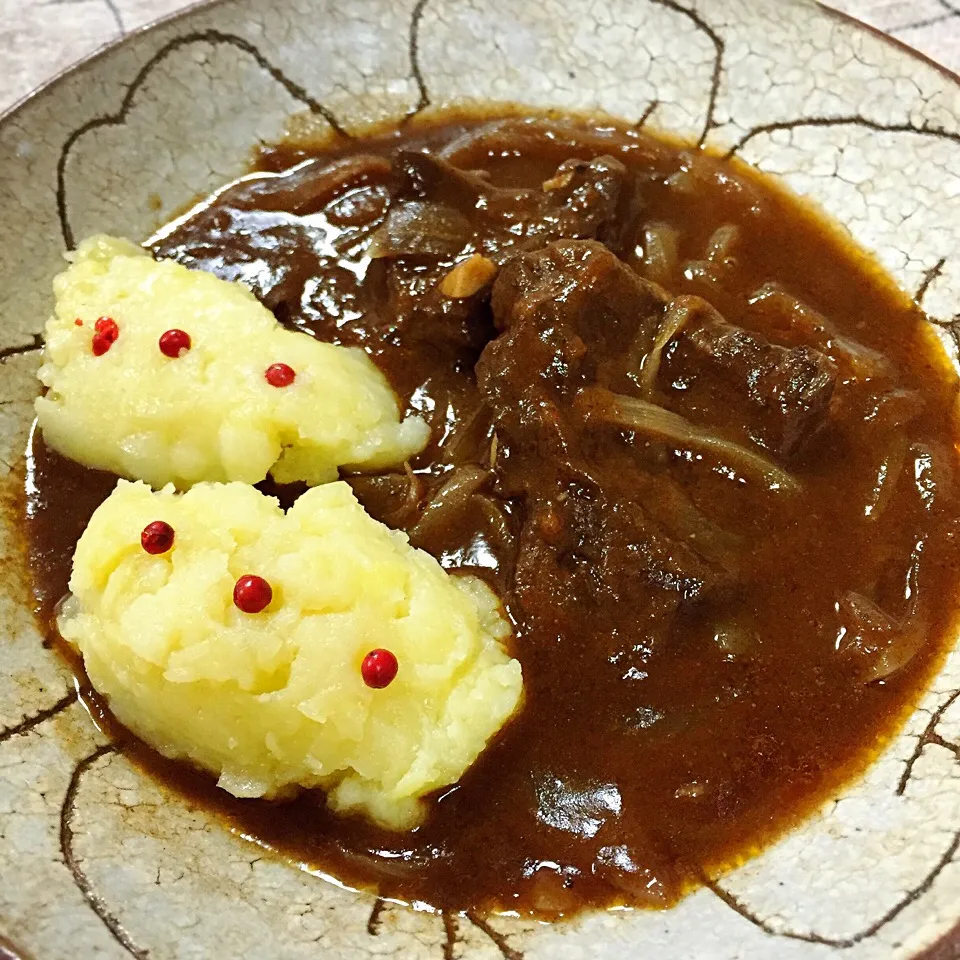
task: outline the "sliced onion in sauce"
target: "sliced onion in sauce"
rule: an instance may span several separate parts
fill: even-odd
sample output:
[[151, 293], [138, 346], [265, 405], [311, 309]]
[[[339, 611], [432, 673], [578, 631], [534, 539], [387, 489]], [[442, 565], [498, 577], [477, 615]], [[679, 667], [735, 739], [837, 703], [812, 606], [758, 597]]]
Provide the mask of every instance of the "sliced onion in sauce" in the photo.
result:
[[945, 450], [936, 448], [931, 444], [915, 443], [910, 447], [912, 479], [915, 491], [924, 509], [929, 512], [933, 510], [938, 498], [953, 485], [952, 459]]
[[451, 518], [460, 513], [491, 477], [492, 473], [476, 465], [459, 466], [453, 470], [425, 507], [418, 521], [409, 531], [410, 540], [416, 545], [437, 534], [451, 522]]
[[715, 262], [722, 262], [732, 257], [734, 250], [739, 242], [741, 232], [740, 227], [734, 224], [725, 224], [715, 230], [707, 242], [706, 253], [706, 259]]
[[373, 259], [408, 256], [453, 257], [462, 252], [469, 243], [473, 233], [473, 229], [466, 217], [453, 207], [441, 203], [424, 201], [409, 201], [391, 206], [384, 224], [373, 234], [368, 253]]
[[651, 349], [643, 359], [637, 381], [644, 396], [648, 397], [652, 394], [660, 366], [663, 352], [668, 344], [683, 328], [689, 320], [691, 316], [704, 310], [712, 310], [707, 302], [698, 297], [688, 296], [679, 296], [671, 302], [660, 324]]
[[508, 519], [498, 501], [486, 494], [477, 494], [475, 499], [481, 510], [486, 521], [490, 535], [498, 541], [497, 545], [500, 550], [506, 552], [514, 550], [516, 542], [516, 537], [511, 529]]
[[742, 537], [725, 529], [703, 514], [679, 485], [666, 482], [661, 476], [657, 481], [641, 485], [637, 492], [638, 499], [651, 514], [655, 516], [673, 538], [689, 542], [702, 557], [729, 570], [735, 569], [738, 563], [738, 555], [743, 543]]
[[870, 683], [884, 680], [907, 666], [922, 648], [927, 638], [927, 620], [923, 613], [918, 588], [919, 562], [925, 545], [922, 539], [915, 546], [906, 575], [904, 592], [906, 611], [902, 618], [891, 616], [873, 600], [859, 592], [849, 591], [841, 597], [837, 604], [843, 627], [837, 646], [840, 656], [860, 661], [862, 683]]
[[795, 492], [801, 488], [800, 481], [765, 456], [740, 444], [722, 438], [707, 429], [694, 424], [684, 417], [665, 408], [641, 399], [613, 393], [601, 388], [592, 387], [582, 390], [576, 403], [588, 418], [616, 425], [676, 444], [679, 448], [706, 451], [735, 470], [762, 479], [770, 490]]
[[475, 456], [478, 449], [486, 444], [491, 443], [494, 430], [490, 410], [481, 402], [470, 413], [459, 419], [450, 435], [443, 442], [442, 447], [444, 458], [448, 463], [456, 465], [463, 459]]
[[68, 592], [57, 602], [54, 608], [54, 621], [59, 627], [61, 623], [74, 619], [81, 611], [80, 602], [72, 592]]
[[639, 851], [634, 852], [625, 844], [602, 846], [598, 851], [592, 869], [593, 875], [629, 896], [633, 902], [641, 906], [661, 909], [669, 905], [670, 901], [664, 879], [648, 867], [641, 865], [649, 860], [649, 856]]
[[844, 617], [846, 632], [839, 648], [842, 655], [860, 660], [862, 664], [861, 682], [870, 683], [885, 679], [906, 666], [921, 649], [926, 639], [926, 623], [921, 616], [901, 622], [891, 617], [870, 599], [861, 594], [850, 591], [838, 602]]
[[665, 223], [654, 222], [646, 225], [643, 230], [642, 241], [636, 252], [637, 256], [635, 267], [642, 276], [661, 285], [668, 285], [676, 273], [679, 261], [679, 231], [674, 227]]
[[905, 436], [900, 435], [894, 438], [878, 466], [873, 485], [864, 507], [864, 515], [869, 520], [875, 522], [884, 514], [892, 501], [904, 469], [908, 450], [908, 442]]
[[423, 493], [423, 479], [414, 474], [409, 464], [405, 464], [405, 473], [394, 473], [374, 475], [360, 475], [346, 478], [349, 484], [365, 509], [378, 520], [394, 528], [403, 528], [417, 516], [420, 499]]
[[751, 307], [763, 309], [773, 318], [785, 322], [788, 328], [796, 330], [832, 358], [842, 363], [858, 378], [871, 378], [891, 375], [893, 371], [889, 360], [879, 352], [867, 346], [837, 333], [829, 322], [821, 313], [790, 294], [775, 282], [769, 282], [764, 284], [747, 299]]

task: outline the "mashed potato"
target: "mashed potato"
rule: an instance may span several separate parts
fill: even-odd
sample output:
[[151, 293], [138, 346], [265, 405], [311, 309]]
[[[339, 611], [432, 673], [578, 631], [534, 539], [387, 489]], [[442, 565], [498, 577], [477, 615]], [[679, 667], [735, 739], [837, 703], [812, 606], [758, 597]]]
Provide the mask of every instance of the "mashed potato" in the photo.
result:
[[[337, 482], [308, 490], [285, 515], [276, 501], [243, 484], [199, 484], [183, 495], [123, 481], [93, 516], [76, 549], [69, 599], [61, 615], [60, 632], [81, 652], [89, 678], [122, 723], [168, 757], [186, 758], [218, 775], [221, 787], [240, 797], [281, 796], [297, 785], [324, 787], [335, 811], [359, 810], [391, 828], [410, 828], [423, 814], [418, 798], [459, 778], [518, 706], [522, 690], [521, 669], [501, 645], [509, 632], [494, 595], [477, 579], [448, 576], [434, 559], [364, 513], [347, 483]], [[247, 615], [234, 606], [232, 590], [237, 579], [252, 572], [271, 583], [274, 599], [262, 613]], [[364, 685], [360, 668], [365, 655], [373, 648], [391, 649], [400, 662], [395, 681], [381, 690]], [[176, 531], [172, 550], [151, 556], [140, 545], [141, 530], [160, 519]]]
[[[399, 421], [396, 397], [383, 376], [361, 351], [321, 343], [304, 334], [284, 330], [246, 287], [167, 261], [157, 262], [132, 243], [103, 236], [84, 241], [69, 268], [55, 280], [56, 314], [47, 324], [45, 354], [39, 377], [49, 391], [35, 405], [46, 443], [77, 462], [163, 487], [168, 481], [184, 489], [201, 480], [259, 482], [270, 471], [278, 481], [319, 484], [336, 478], [338, 466], [377, 468], [401, 463], [426, 445], [429, 429], [418, 417]], [[166, 357], [157, 345], [162, 334], [175, 328], [190, 335], [191, 348], [180, 356]], [[116, 322], [118, 336], [101, 355], [94, 354], [95, 323], [103, 316]], [[296, 378], [290, 386], [272, 387], [264, 377], [267, 368], [280, 362], [292, 368]]]

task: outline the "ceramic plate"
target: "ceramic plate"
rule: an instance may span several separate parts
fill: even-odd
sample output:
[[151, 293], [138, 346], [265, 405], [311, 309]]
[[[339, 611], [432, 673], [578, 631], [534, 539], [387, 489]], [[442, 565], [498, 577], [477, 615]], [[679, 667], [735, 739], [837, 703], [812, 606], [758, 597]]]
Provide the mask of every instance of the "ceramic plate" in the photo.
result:
[[[345, 128], [466, 100], [521, 100], [533, 106], [599, 110], [668, 130], [777, 174], [844, 224], [924, 306], [956, 358], [954, 316], [960, 313], [960, 262], [955, 241], [960, 214], [960, 89], [957, 79], [888, 40], [803, 0], [350, 0], [220, 0], [135, 34], [58, 79], [8, 115], [0, 125], [0, 473], [11, 504], [22, 477], [21, 459], [31, 421], [40, 332], [51, 305], [50, 284], [65, 246], [93, 231], [145, 237], [186, 202], [237, 174], [254, 144], [280, 138], [292, 114], [306, 114], [318, 128]], [[35, 958], [278, 958], [492, 960], [671, 958], [812, 960], [959, 956], [960, 899], [960, 652], [953, 652], [910, 720], [863, 779], [776, 846], [664, 913], [619, 911], [589, 915], [569, 924], [541, 925], [504, 917], [438, 916], [356, 894], [273, 858], [140, 774], [101, 736], [77, 699], [70, 671], [44, 646], [31, 614], [12, 506], [0, 524], [0, 623], [0, 929], [10, 951]]]

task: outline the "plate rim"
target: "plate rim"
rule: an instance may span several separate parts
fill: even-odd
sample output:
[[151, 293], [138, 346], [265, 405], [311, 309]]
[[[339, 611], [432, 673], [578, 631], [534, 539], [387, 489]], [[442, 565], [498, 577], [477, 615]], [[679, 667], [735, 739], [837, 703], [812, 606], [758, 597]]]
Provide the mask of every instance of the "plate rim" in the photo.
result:
[[[180, 19], [197, 14], [206, 8], [213, 8], [235, 2], [237, 0], [191, 0], [186, 6], [140, 25], [106, 41], [76, 60], [63, 67], [20, 96], [0, 112], [0, 130], [7, 126], [18, 114], [65, 81], [124, 46], [130, 41], [141, 38], [145, 34], [173, 24]], [[960, 75], [956, 80], [960, 84]]]
[[[17, 119], [20, 114], [67, 81], [78, 76], [91, 66], [110, 56], [128, 44], [149, 34], [206, 11], [240, 2], [240, 0], [191, 0], [185, 6], [149, 21], [108, 40], [76, 60], [66, 65], [20, 96], [0, 112], [0, 135]], [[960, 91], [960, 70], [954, 70], [903, 40], [894, 36], [850, 13], [831, 6], [824, 0], [778, 0], [800, 8], [805, 7], [878, 39], [902, 57], [906, 57], [934, 70]], [[913, 955], [913, 960], [960, 960], [960, 916], [956, 923], [936, 940]], [[0, 935], [0, 958], [9, 943]], [[430, 0], [417, 0], [414, 9], [426, 6]], [[314, 4], [325, 0], [311, 0]], [[10, 944], [17, 951], [16, 945]]]

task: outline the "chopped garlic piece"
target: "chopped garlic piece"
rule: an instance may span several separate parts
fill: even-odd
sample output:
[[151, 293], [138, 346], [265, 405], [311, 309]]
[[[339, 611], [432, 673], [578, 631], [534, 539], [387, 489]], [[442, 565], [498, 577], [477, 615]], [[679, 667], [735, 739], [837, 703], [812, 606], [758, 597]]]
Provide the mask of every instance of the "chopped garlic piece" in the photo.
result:
[[497, 266], [489, 259], [479, 254], [474, 254], [467, 259], [455, 265], [445, 276], [440, 284], [440, 290], [443, 295], [455, 299], [463, 299], [474, 295], [491, 281], [497, 272]]

